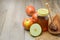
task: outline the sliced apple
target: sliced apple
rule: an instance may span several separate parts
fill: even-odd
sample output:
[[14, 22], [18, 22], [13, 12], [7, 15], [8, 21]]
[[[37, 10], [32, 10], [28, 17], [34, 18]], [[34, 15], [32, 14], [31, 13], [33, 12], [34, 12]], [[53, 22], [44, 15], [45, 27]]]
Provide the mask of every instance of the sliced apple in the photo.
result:
[[30, 27], [30, 34], [33, 36], [38, 36], [42, 33], [42, 29], [40, 25], [36, 23], [34, 24]]

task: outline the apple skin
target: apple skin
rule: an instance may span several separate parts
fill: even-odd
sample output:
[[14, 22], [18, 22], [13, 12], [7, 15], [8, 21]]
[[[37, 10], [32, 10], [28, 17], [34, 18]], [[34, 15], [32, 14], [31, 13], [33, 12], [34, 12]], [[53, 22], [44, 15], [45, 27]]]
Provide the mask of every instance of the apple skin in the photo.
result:
[[36, 11], [32, 16], [33, 22], [36, 23], [37, 23], [38, 19], [38, 16]]
[[23, 25], [26, 30], [29, 30], [31, 25], [33, 24], [33, 22], [31, 18], [25, 18], [23, 22]]
[[31, 5], [30, 5], [26, 7], [26, 12], [28, 16], [32, 16], [34, 14], [35, 10], [35, 8]]

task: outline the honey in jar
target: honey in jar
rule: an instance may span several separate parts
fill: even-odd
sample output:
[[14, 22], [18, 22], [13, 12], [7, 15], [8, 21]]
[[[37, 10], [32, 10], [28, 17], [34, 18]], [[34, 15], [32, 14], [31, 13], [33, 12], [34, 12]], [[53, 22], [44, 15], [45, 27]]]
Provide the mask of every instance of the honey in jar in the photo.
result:
[[42, 30], [43, 32], [48, 31], [48, 12], [49, 14], [48, 9], [42, 8], [43, 9], [38, 9], [38, 24], [40, 24], [42, 28]]

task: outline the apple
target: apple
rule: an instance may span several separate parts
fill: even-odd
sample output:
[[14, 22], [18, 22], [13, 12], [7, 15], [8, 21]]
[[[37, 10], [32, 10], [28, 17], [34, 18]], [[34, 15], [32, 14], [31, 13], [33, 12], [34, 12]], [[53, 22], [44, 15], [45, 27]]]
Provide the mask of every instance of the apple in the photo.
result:
[[31, 5], [30, 5], [26, 7], [26, 11], [27, 15], [32, 16], [35, 12], [35, 8]]
[[35, 22], [35, 24], [38, 20], [38, 16], [36, 11], [32, 16], [33, 22]]
[[33, 22], [31, 18], [25, 18], [23, 22], [23, 25], [26, 30], [29, 30], [31, 25], [33, 24]]
[[30, 34], [33, 36], [37, 36], [41, 35], [42, 31], [42, 29], [40, 25], [36, 23], [32, 25], [31, 24], [30, 30]]

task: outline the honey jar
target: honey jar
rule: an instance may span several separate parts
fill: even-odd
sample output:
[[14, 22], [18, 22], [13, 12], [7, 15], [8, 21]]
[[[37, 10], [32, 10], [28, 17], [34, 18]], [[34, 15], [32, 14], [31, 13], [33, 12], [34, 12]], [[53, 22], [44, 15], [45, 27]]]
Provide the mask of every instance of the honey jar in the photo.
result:
[[40, 24], [42, 28], [42, 30], [43, 32], [48, 31], [48, 12], [49, 14], [48, 9], [42, 8], [43, 9], [38, 9], [38, 24]]

